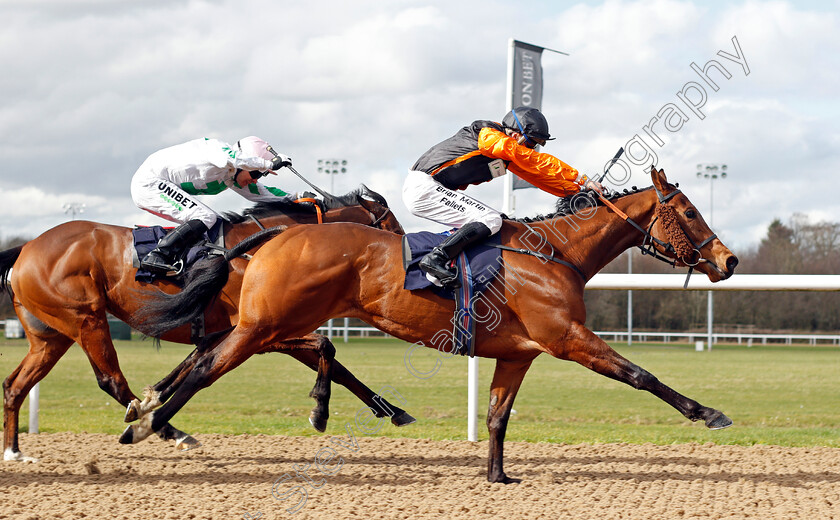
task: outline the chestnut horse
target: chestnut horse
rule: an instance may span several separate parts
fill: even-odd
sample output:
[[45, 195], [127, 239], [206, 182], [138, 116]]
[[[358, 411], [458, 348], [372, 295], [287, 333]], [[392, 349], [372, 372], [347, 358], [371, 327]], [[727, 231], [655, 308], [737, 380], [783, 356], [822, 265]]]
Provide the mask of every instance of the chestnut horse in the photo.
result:
[[[161, 290], [174, 293], [180, 289], [168, 280], [148, 284], [135, 281], [136, 268], [132, 267], [132, 234], [129, 228], [84, 221], [72, 221], [55, 227], [23, 245], [0, 253], [0, 285], [4, 285], [12, 266], [11, 283], [15, 308], [30, 344], [29, 351], [18, 366], [4, 382], [4, 459], [23, 460], [18, 443], [19, 410], [30, 389], [48, 373], [74, 342], [79, 344], [89, 359], [100, 387], [125, 407], [138, 402], [121, 371], [107, 323], [107, 312], [145, 333], [136, 315], [146, 297]], [[369, 405], [375, 404], [374, 394], [336, 361], [331, 360], [335, 349], [326, 337], [310, 334], [303, 338], [267, 346], [262, 352], [278, 351], [291, 355], [320, 374], [312, 395], [317, 403], [310, 420], [319, 431], [324, 431], [328, 417], [329, 377], [344, 385]], [[227, 214], [224, 224], [225, 244], [230, 247], [259, 232], [261, 226], [291, 225], [318, 222], [315, 212], [296, 204], [269, 203], [257, 205], [245, 211], [243, 215]], [[332, 207], [323, 215], [326, 222], [348, 221], [366, 224], [393, 233], [403, 234], [403, 229], [381, 196], [362, 185], [360, 189], [329, 201]], [[247, 264], [245, 258], [231, 260], [231, 272], [219, 295], [205, 312], [205, 327], [208, 334], [231, 328], [237, 321], [241, 279]], [[187, 449], [196, 445], [195, 439], [167, 425], [159, 431], [162, 438], [175, 440], [178, 447]], [[183, 326], [165, 334], [161, 339], [181, 343], [191, 343], [191, 326]], [[392, 406], [399, 413], [391, 419], [402, 424], [413, 422], [413, 417]], [[195, 358], [200, 348], [188, 358]]]
[[[574, 361], [598, 373], [654, 394], [692, 421], [703, 420], [709, 429], [725, 428], [733, 422], [720, 411], [704, 406], [674, 391], [645, 370], [621, 356], [585, 326], [586, 314], [583, 296], [586, 281], [626, 249], [645, 246], [680, 266], [691, 265], [714, 282], [730, 277], [739, 261], [716, 237], [687, 197], [667, 181], [663, 171], [651, 170], [654, 188], [616, 197], [602, 205], [586, 204], [574, 214], [526, 221], [505, 221], [501, 233], [504, 260], [503, 277], [496, 277], [480, 301], [470, 302], [477, 319], [475, 355], [498, 360], [491, 385], [487, 425], [489, 432], [488, 481], [513, 482], [503, 471], [503, 442], [511, 408], [526, 371], [537, 356], [545, 352], [559, 359]], [[310, 332], [330, 317], [353, 315], [402, 340], [434, 348], [450, 348], [428, 343], [450, 329], [455, 303], [426, 290], [404, 291], [400, 237], [352, 224], [293, 227], [268, 242], [256, 253], [243, 276], [239, 322], [230, 334], [209, 350], [162, 407], [150, 413], [122, 434], [136, 442], [160, 428], [200, 389], [208, 386], [265, 346]], [[593, 199], [589, 192], [572, 198], [572, 207]], [[149, 303], [159, 310], [165, 307], [165, 299]]]

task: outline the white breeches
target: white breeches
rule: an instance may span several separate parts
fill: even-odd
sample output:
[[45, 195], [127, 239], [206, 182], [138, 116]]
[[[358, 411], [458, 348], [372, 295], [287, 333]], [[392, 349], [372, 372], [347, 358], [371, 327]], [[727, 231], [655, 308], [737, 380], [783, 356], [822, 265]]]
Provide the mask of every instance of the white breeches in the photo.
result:
[[436, 181], [433, 177], [422, 171], [410, 171], [404, 183], [403, 190], [403, 201], [411, 213], [417, 216], [429, 219], [444, 225], [459, 228], [470, 222], [481, 222], [489, 228], [492, 234], [497, 233], [502, 225], [502, 218], [500, 213], [481, 202], [466, 195], [462, 192], [458, 192], [448, 189]]
[[215, 224], [218, 218], [218, 214], [174, 183], [156, 176], [150, 171], [138, 170], [133, 177], [131, 183], [131, 193], [133, 201], [140, 208], [168, 220], [179, 223], [195, 219], [201, 220], [210, 229]]

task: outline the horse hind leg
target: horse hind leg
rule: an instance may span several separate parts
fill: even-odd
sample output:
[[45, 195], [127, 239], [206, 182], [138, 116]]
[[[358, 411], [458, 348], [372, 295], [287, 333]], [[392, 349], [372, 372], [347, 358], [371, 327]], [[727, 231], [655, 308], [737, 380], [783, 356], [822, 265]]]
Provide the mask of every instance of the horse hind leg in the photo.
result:
[[648, 391], [673, 407], [691, 421], [703, 420], [707, 428], [714, 430], [726, 428], [733, 424], [732, 420], [720, 411], [703, 405], [677, 392], [661, 382], [652, 374], [621, 356], [593, 333], [581, 325], [577, 325], [577, 337], [566, 344], [561, 354], [557, 356], [574, 361], [594, 371], [640, 390]]
[[205, 352], [211, 349], [223, 339], [234, 327], [209, 334], [200, 340], [194, 350], [172, 371], [155, 385], [145, 387], [143, 391], [144, 400], [134, 399], [128, 404], [124, 418], [124, 422], [128, 423], [138, 420], [156, 408], [162, 405], [174, 392]]
[[141, 441], [153, 433], [159, 431], [198, 391], [209, 386], [224, 374], [237, 367], [254, 354], [260, 352], [267, 346], [277, 342], [278, 333], [268, 335], [252, 328], [243, 326], [242, 319], [232, 333], [202, 357], [173, 394], [161, 407], [142, 418], [138, 424], [129, 425], [120, 437], [119, 442], [123, 444], [133, 444]]
[[27, 395], [34, 385], [46, 376], [73, 343], [73, 340], [45, 326], [39, 330], [27, 325], [32, 321], [21, 320], [31, 347], [19, 365], [3, 382], [4, 400], [4, 460], [35, 460], [22, 454], [19, 448], [19, 411]]

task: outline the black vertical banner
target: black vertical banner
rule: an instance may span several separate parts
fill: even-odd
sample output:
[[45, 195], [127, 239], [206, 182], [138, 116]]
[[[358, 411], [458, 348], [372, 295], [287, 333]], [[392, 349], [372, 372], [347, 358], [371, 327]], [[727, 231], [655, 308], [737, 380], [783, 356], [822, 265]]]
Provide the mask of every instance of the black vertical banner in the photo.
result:
[[[522, 42], [514, 40], [513, 69], [511, 91], [512, 95], [511, 108], [530, 107], [541, 110], [543, 87], [543, 78], [541, 60], [543, 48]], [[514, 175], [512, 189], [533, 188], [534, 186]]]

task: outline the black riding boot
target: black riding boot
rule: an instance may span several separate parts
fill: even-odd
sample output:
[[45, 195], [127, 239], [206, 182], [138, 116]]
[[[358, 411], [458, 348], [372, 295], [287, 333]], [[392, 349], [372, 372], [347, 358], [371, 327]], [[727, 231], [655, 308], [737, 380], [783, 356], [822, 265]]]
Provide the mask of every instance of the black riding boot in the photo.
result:
[[178, 267], [173, 265], [181, 254], [199, 240], [208, 229], [202, 221], [195, 219], [183, 223], [161, 238], [155, 249], [148, 253], [141, 261], [141, 268], [154, 272], [161, 272], [178, 271]]
[[446, 287], [456, 288], [461, 286], [457, 276], [457, 269], [449, 267], [450, 262], [467, 247], [491, 236], [491, 231], [485, 224], [477, 222], [470, 222], [448, 237], [421, 260], [419, 266], [421, 270], [435, 277]]

